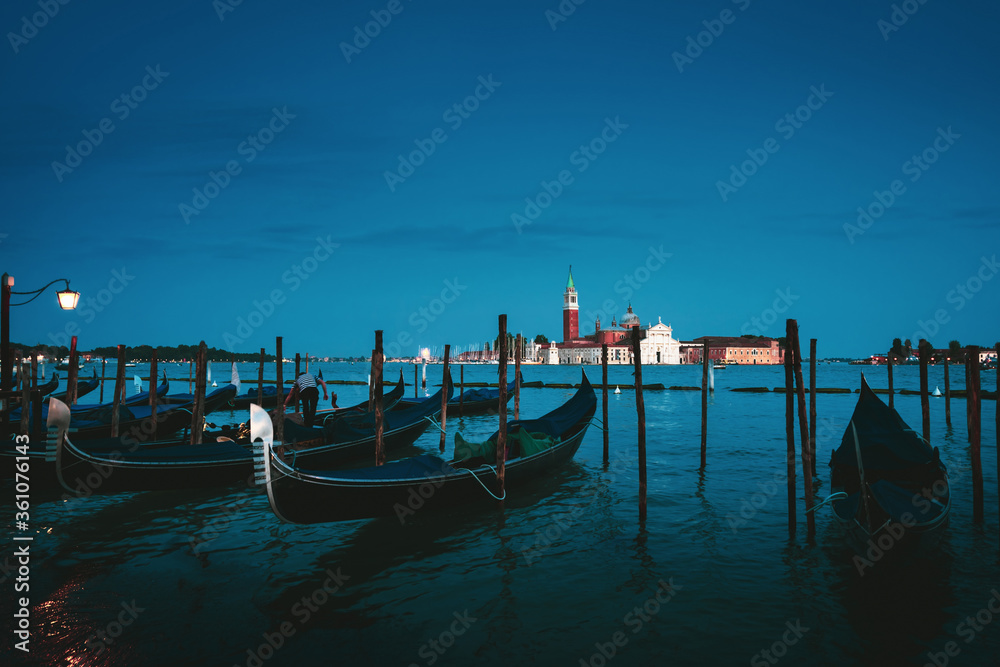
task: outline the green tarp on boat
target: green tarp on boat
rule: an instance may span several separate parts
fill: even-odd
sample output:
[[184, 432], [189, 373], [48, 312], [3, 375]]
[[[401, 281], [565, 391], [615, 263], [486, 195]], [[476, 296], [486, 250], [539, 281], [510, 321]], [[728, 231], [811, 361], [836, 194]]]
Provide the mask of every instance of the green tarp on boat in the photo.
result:
[[[524, 429], [518, 429], [507, 434], [507, 459], [533, 455], [550, 448], [558, 442], [558, 437], [552, 437], [542, 433], [531, 433]], [[473, 442], [465, 440], [460, 433], [455, 433], [455, 443], [454, 458], [458, 460], [466, 460], [478, 457], [484, 458], [488, 463], [495, 463], [496, 440], [492, 439], [481, 442]]]

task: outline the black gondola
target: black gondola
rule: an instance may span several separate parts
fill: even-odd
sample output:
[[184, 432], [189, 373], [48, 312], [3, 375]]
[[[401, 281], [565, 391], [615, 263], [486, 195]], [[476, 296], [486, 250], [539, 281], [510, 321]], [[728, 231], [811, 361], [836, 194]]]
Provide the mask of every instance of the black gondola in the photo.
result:
[[[254, 464], [248, 440], [237, 442], [229, 438], [213, 440], [213, 434], [207, 434], [202, 444], [192, 445], [175, 440], [144, 443], [123, 438], [111, 438], [74, 442], [73, 434], [54, 443], [54, 460], [59, 483], [67, 490], [81, 494], [228, 486], [248, 481]], [[301, 460], [318, 461], [323, 465], [374, 455], [374, 431], [368, 430], [348, 441], [322, 445], [301, 451], [296, 444], [295, 455]], [[428, 426], [424, 412], [415, 410], [406, 417], [386, 421], [384, 437], [387, 449], [411, 445]], [[65, 410], [64, 404], [56, 402], [59, 410]], [[227, 385], [231, 392], [235, 392], [234, 385]], [[50, 428], [56, 424], [50, 419]]]
[[[251, 430], [255, 445], [256, 483], [266, 485], [271, 508], [283, 521], [305, 524], [389, 516], [396, 516], [402, 520], [414, 511], [414, 502], [420, 509], [454, 507], [500, 499], [496, 469], [481, 458], [448, 461], [433, 455], [426, 454], [376, 467], [332, 472], [312, 469], [275, 453], [271, 444], [270, 422], [263, 411], [252, 409]], [[543, 434], [556, 440], [551, 446], [525, 456], [515, 451], [505, 465], [505, 488], [542, 476], [571, 459], [579, 447], [596, 409], [596, 396], [584, 372], [580, 388], [567, 403], [538, 419], [510, 421], [506, 428], [512, 443], [522, 434]], [[495, 443], [499, 431], [489, 439]]]
[[[100, 381], [94, 368], [93, 373], [93, 377], [83, 381], [78, 381], [76, 395], [77, 400], [88, 394], [98, 388]], [[68, 392], [68, 388], [66, 391], [50, 394], [49, 398], [56, 398], [61, 401], [65, 402]]]
[[946, 467], [940, 459], [939, 452], [907, 425], [895, 410], [885, 405], [871, 389], [862, 375], [860, 396], [840, 446], [833, 452], [830, 464], [832, 495], [828, 498], [836, 518], [846, 526], [857, 551], [866, 554], [874, 543], [884, 552], [890, 544], [894, 553], [905, 553], [931, 535], [940, 533], [948, 518], [950, 507], [950, 492]]
[[[470, 388], [458, 396], [451, 399], [447, 405], [449, 415], [456, 415], [461, 406], [463, 416], [468, 415], [499, 411], [499, 388]], [[427, 398], [402, 398], [396, 405], [395, 410], [405, 409], [431, 399]], [[509, 402], [513, 396], [515, 382], [509, 382], [507, 388], [507, 401]]]

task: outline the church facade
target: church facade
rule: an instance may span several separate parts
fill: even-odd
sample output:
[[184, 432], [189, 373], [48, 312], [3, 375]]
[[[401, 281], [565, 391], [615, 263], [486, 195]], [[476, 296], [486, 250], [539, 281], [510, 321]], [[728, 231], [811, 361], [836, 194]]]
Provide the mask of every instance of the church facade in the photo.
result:
[[681, 364], [680, 342], [673, 338], [673, 328], [658, 318], [658, 323], [642, 326], [639, 317], [634, 313], [630, 304], [619, 322], [613, 317], [610, 328], [602, 328], [600, 319], [596, 320], [594, 334], [581, 336], [579, 325], [579, 301], [570, 266], [569, 278], [563, 297], [563, 341], [559, 343], [551, 342], [548, 347], [540, 347], [538, 361], [549, 364], [601, 364], [602, 345], [608, 344], [608, 364], [634, 364], [631, 337], [634, 328], [639, 327], [639, 341], [640, 358], [643, 365], [656, 364]]

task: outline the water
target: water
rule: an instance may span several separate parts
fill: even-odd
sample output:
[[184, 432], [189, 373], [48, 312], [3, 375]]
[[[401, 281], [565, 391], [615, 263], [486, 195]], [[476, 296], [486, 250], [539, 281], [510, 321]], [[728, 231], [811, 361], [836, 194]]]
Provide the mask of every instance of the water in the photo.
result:
[[[32, 491], [31, 592], [33, 637], [29, 664], [192, 665], [605, 665], [663, 664], [916, 665], [930, 664], [999, 665], [1000, 628], [987, 604], [999, 586], [994, 401], [983, 402], [983, 459], [987, 511], [984, 525], [972, 520], [971, 481], [964, 400], [952, 400], [952, 429], [944, 424], [944, 399], [931, 399], [932, 443], [939, 446], [953, 478], [953, 512], [939, 552], [899, 566], [883, 561], [859, 574], [828, 509], [819, 513], [816, 541], [807, 540], [799, 476], [798, 537], [788, 540], [784, 471], [784, 402], [783, 395], [731, 393], [731, 386], [783, 386], [781, 367], [732, 367], [716, 373], [716, 391], [709, 404], [708, 469], [699, 475], [700, 394], [680, 391], [646, 392], [649, 491], [647, 524], [638, 524], [634, 391], [609, 396], [611, 465], [603, 467], [601, 431], [592, 426], [573, 462], [548, 479], [510, 490], [503, 512], [488, 505], [413, 516], [403, 524], [395, 518], [311, 526], [284, 525], [271, 513], [265, 496], [246, 488], [109, 495], [66, 502], [54, 491]], [[819, 498], [829, 491], [826, 464], [850, 417], [857, 394], [818, 396]], [[857, 388], [862, 369], [874, 387], [886, 387], [886, 369], [821, 364], [817, 386]], [[700, 385], [700, 367], [646, 367], [642, 380], [670, 385]], [[539, 415], [564, 402], [572, 390], [523, 389], [522, 415]], [[580, 367], [525, 366], [526, 380], [579, 382]], [[495, 416], [447, 420], [469, 438], [489, 436], [496, 428]], [[369, 368], [363, 364], [321, 364], [326, 379], [365, 379]], [[919, 396], [896, 396], [896, 408], [910, 425], [921, 428]], [[331, 385], [345, 406], [366, 398], [367, 387]], [[897, 367], [895, 387], [918, 389], [918, 367]], [[495, 381], [497, 366], [465, 366], [466, 381]], [[438, 434], [429, 432], [402, 455], [437, 450]], [[611, 367], [611, 383], [631, 384], [631, 367]], [[943, 368], [930, 368], [930, 387], [943, 386]], [[428, 392], [440, 379], [440, 366], [430, 366]], [[963, 387], [962, 368], [953, 366], [952, 387]], [[214, 364], [214, 378], [228, 378], [228, 364]], [[243, 378], [257, 377], [254, 364], [240, 364]], [[221, 413], [213, 421], [244, 420], [245, 415]], [[186, 367], [166, 367], [171, 377], [187, 377]], [[995, 388], [995, 374], [982, 373], [984, 388]], [[585, 368], [592, 382], [600, 381], [600, 367]], [[385, 377], [396, 378], [399, 364], [388, 364]], [[402, 367], [412, 383], [412, 366]]]

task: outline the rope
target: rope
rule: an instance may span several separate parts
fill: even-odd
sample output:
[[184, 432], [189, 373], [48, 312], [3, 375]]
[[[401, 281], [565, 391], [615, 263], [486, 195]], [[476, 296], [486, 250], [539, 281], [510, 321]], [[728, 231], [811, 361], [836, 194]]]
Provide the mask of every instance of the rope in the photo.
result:
[[[498, 497], [489, 490], [478, 477], [475, 472], [470, 470], [472, 476], [492, 498], [499, 501], [503, 501], [506, 496], [506, 489], [504, 489], [503, 496]], [[487, 465], [485, 467], [492, 470], [498, 478], [498, 474], [495, 467]]]
[[829, 496], [818, 504], [806, 510], [806, 514], [813, 512], [826, 505], [837, 501], [846, 499], [849, 495], [845, 492], [838, 492]]
[[441, 427], [439, 423], [429, 416], [425, 416], [423, 419], [427, 420], [432, 425], [444, 434], [448, 433]]

